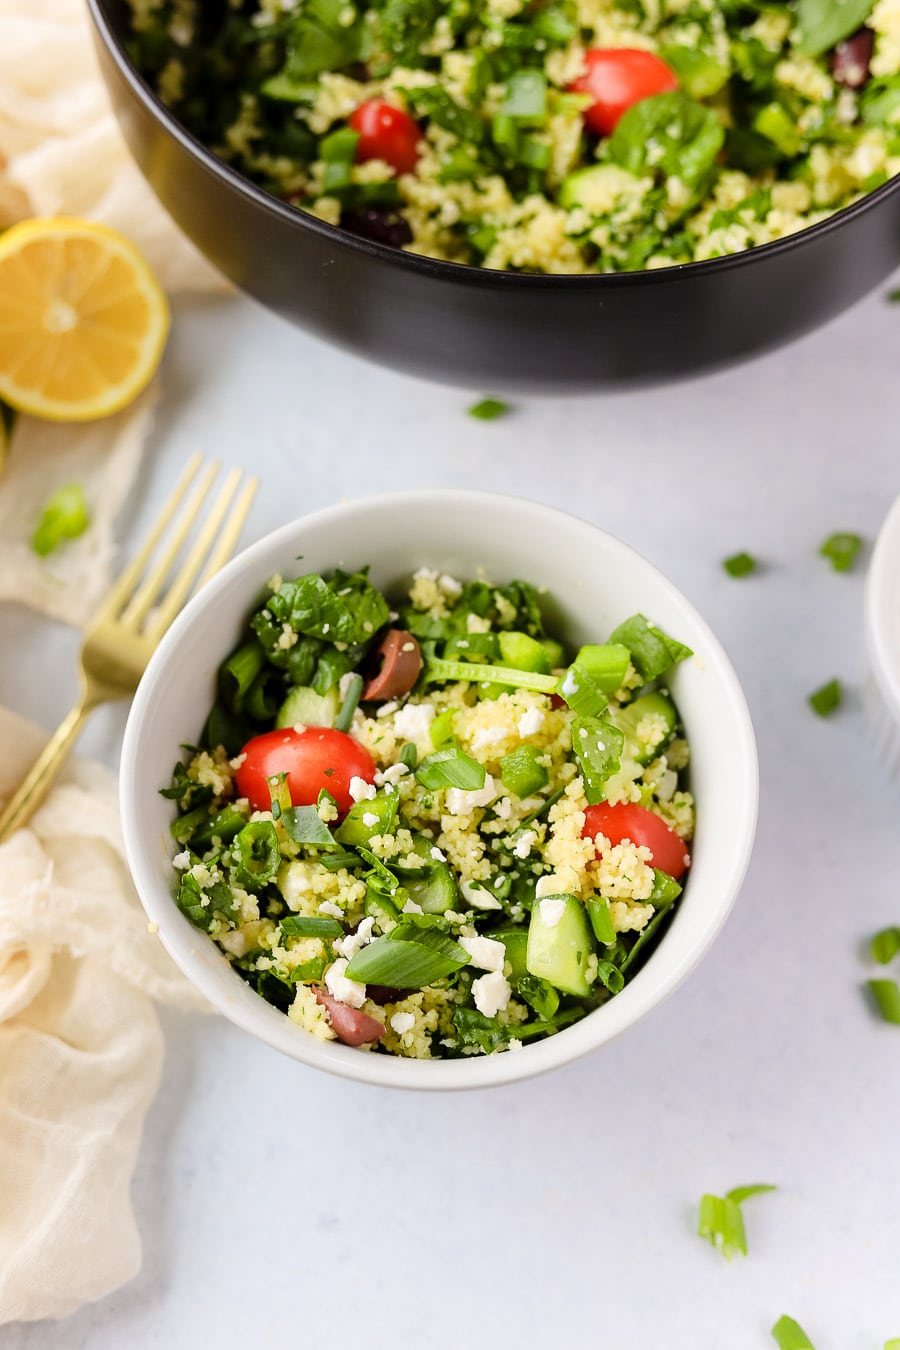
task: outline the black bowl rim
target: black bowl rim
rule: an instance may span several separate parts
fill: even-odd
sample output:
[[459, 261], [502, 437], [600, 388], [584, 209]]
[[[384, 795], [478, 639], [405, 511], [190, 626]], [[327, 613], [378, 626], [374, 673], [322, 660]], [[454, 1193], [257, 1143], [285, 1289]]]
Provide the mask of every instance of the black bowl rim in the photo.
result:
[[88, 0], [88, 8], [98, 33], [130, 87], [148, 111], [180, 145], [214, 175], [271, 215], [317, 234], [329, 242], [441, 281], [485, 288], [547, 290], [590, 289], [594, 291], [659, 284], [681, 277], [692, 278], [742, 267], [792, 251], [844, 227], [900, 189], [900, 174], [822, 221], [770, 243], [714, 259], [620, 273], [558, 274], [510, 272], [435, 259], [367, 240], [280, 200], [220, 159], [181, 124], [140, 73], [127, 54], [107, 16], [105, 0]]

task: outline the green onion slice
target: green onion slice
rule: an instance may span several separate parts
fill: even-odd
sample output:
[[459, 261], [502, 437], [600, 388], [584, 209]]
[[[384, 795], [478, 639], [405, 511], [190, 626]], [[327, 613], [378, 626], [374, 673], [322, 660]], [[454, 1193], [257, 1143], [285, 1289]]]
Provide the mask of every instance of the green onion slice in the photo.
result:
[[235, 858], [234, 875], [238, 885], [255, 892], [276, 879], [281, 860], [278, 838], [274, 824], [269, 821], [251, 821], [236, 835], [233, 846]]
[[812, 1343], [798, 1323], [791, 1317], [784, 1314], [772, 1328], [772, 1336], [781, 1350], [814, 1350]]
[[416, 777], [423, 786], [432, 790], [447, 788], [457, 788], [465, 790], [478, 790], [485, 786], [486, 772], [483, 766], [456, 746], [449, 746], [424, 757], [416, 771]]
[[354, 955], [346, 970], [347, 977], [362, 983], [375, 983], [391, 988], [420, 988], [453, 974], [469, 962], [469, 955], [460, 945], [435, 928], [425, 928], [402, 922], [387, 936], [377, 938]]
[[829, 536], [822, 544], [819, 551], [820, 555], [830, 561], [832, 566], [835, 571], [843, 572], [851, 569], [855, 562], [863, 545], [863, 540], [859, 535], [848, 532], [838, 532]]
[[280, 923], [281, 932], [287, 936], [304, 938], [315, 937], [327, 939], [340, 937], [343, 931], [342, 926], [336, 918], [324, 916], [307, 916], [291, 915], [282, 919]]
[[364, 683], [361, 675], [353, 672], [347, 683], [347, 691], [335, 721], [335, 729], [345, 733], [349, 730], [354, 714], [359, 703]]
[[426, 682], [439, 681], [455, 682], [460, 681], [495, 683], [552, 694], [557, 692], [558, 679], [552, 675], [524, 671], [507, 667], [453, 660], [434, 657], [427, 661], [422, 677]]
[[815, 713], [821, 717], [830, 716], [841, 704], [843, 695], [842, 688], [839, 680], [835, 678], [825, 684], [808, 696], [808, 702]]
[[504, 415], [510, 410], [508, 404], [501, 400], [489, 396], [472, 405], [468, 410], [469, 415], [477, 419], [489, 421], [494, 420]]
[[91, 522], [82, 486], [76, 483], [62, 487], [51, 496], [45, 505], [39, 522], [32, 537], [32, 547], [35, 553], [45, 558], [66, 540], [77, 538], [85, 532]]
[[872, 937], [870, 950], [873, 960], [883, 965], [889, 964], [900, 951], [900, 927], [892, 926], [879, 931]]
[[726, 1260], [730, 1260], [737, 1254], [747, 1255], [746, 1235], [741, 1206], [744, 1201], [754, 1196], [776, 1190], [774, 1186], [766, 1184], [752, 1184], [732, 1189], [723, 1197], [708, 1194], [703, 1196], [700, 1203], [698, 1225], [698, 1235], [720, 1251]]
[[900, 988], [896, 981], [888, 979], [875, 979], [867, 981], [868, 988], [874, 1000], [877, 1010], [884, 1021], [894, 1025], [900, 1025]]
[[751, 574], [757, 570], [758, 564], [751, 554], [740, 552], [723, 560], [722, 566], [728, 575], [735, 578], [740, 578]]

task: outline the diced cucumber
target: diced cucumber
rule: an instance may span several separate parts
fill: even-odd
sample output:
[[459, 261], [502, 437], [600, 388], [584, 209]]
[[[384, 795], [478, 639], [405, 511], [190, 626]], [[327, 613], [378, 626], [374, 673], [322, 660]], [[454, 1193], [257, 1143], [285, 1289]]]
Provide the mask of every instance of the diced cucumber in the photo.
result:
[[551, 670], [557, 669], [565, 665], [565, 652], [562, 644], [554, 639], [546, 638], [541, 642], [550, 665]]
[[455, 714], [455, 709], [446, 709], [432, 720], [429, 729], [429, 734], [431, 742], [435, 749], [442, 749], [454, 740], [453, 725]]
[[607, 694], [615, 693], [621, 686], [626, 676], [630, 659], [629, 649], [621, 644], [608, 643], [606, 644], [588, 644], [580, 648], [575, 659], [575, 664], [583, 669], [590, 677], [599, 690]]
[[433, 857], [431, 851], [434, 846], [433, 840], [420, 832], [413, 832], [413, 844], [412, 855], [405, 855], [403, 860], [396, 858], [391, 860], [390, 869], [404, 880], [408, 877], [419, 879], [433, 867], [436, 860]]
[[523, 928], [504, 928], [490, 933], [491, 938], [503, 942], [506, 950], [506, 960], [511, 966], [510, 980], [514, 984], [527, 975], [526, 953], [528, 938], [527, 930]]
[[592, 989], [588, 976], [594, 945], [584, 905], [573, 895], [542, 897], [533, 907], [528, 933], [526, 964], [529, 973], [544, 979], [560, 990], [578, 997], [587, 997]]
[[337, 686], [324, 695], [319, 695], [312, 688], [305, 686], [295, 686], [290, 690], [277, 714], [275, 725], [278, 729], [299, 725], [317, 727], [332, 727], [337, 716], [340, 701]]
[[501, 781], [507, 791], [520, 798], [526, 797], [546, 786], [549, 780], [548, 770], [540, 760], [546, 757], [546, 753], [531, 745], [521, 745], [501, 758]]
[[379, 793], [371, 799], [364, 799], [353, 804], [341, 824], [335, 832], [335, 838], [339, 843], [351, 846], [367, 845], [373, 836], [390, 833], [397, 816], [399, 798], [396, 791]]
[[618, 194], [621, 171], [618, 166], [607, 164], [594, 164], [570, 174], [563, 181], [558, 192], [558, 202], [563, 209], [570, 210], [575, 207], [583, 207], [592, 214], [603, 215], [609, 212]]
[[551, 669], [549, 657], [542, 643], [524, 633], [516, 631], [504, 631], [499, 634], [499, 641], [501, 664], [514, 669], [544, 674], [549, 674]]
[[425, 913], [436, 914], [455, 908], [458, 897], [457, 887], [451, 870], [447, 863], [437, 861], [423, 879], [417, 880], [406, 880], [404, 884], [410, 898], [423, 909]]
[[[660, 753], [661, 748], [670, 738], [677, 724], [677, 711], [671, 699], [663, 693], [657, 691], [643, 695], [623, 707], [610, 709], [610, 719], [623, 732], [625, 739], [623, 753], [624, 757], [635, 760], [638, 764], [646, 765]], [[646, 717], [661, 718], [665, 725], [665, 732], [661, 739], [649, 745], [638, 737], [638, 728]]]

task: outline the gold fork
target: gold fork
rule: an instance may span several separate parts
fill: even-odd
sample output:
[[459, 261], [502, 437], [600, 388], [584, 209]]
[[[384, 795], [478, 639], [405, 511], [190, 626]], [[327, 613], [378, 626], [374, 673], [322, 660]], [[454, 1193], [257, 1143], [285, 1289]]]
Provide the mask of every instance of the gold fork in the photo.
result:
[[[48, 742], [25, 779], [0, 814], [0, 843], [25, 824], [42, 801], [89, 713], [100, 704], [132, 695], [157, 643], [192, 591], [198, 590], [230, 557], [258, 486], [258, 480], [248, 477], [241, 488], [242, 471], [231, 469], [180, 567], [164, 591], [165, 584], [220, 470], [219, 464], [208, 464], [200, 474], [202, 456], [192, 456], [139, 553], [113, 585], [87, 630], [80, 654], [81, 698]], [[193, 483], [195, 488], [157, 559], [153, 557], [158, 545]]]

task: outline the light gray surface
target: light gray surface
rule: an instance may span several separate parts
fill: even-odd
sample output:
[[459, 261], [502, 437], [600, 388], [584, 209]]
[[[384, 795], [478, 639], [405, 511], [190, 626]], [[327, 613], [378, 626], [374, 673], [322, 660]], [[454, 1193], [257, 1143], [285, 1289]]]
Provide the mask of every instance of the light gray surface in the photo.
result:
[[[197, 448], [258, 469], [264, 481], [246, 538], [334, 499], [402, 486], [474, 486], [529, 495], [583, 515], [626, 539], [671, 574], [722, 637], [743, 679], [760, 740], [762, 800], [758, 846], [741, 899], [714, 951], [671, 1001], [609, 1048], [553, 1076], [500, 1091], [434, 1099], [361, 1088], [302, 1069], [252, 1042], [221, 1020], [166, 1016], [168, 1054], [163, 1086], [151, 1112], [133, 1193], [146, 1251], [142, 1273], [129, 1287], [61, 1324], [7, 1329], [0, 1342], [17, 1350], [119, 1350], [364, 1345], [370, 1350], [568, 1346], [626, 1350], [765, 1350], [775, 1318], [790, 1311], [821, 1350], [877, 1350], [900, 1330], [900, 1149], [900, 1032], [872, 1020], [860, 995], [865, 937], [900, 915], [895, 859], [898, 803], [865, 741], [860, 711], [862, 571], [838, 577], [815, 554], [829, 531], [854, 528], [871, 539], [900, 485], [900, 310], [875, 297], [831, 327], [778, 355], [690, 385], [600, 400], [521, 403], [507, 420], [481, 425], [463, 415], [470, 398], [365, 366], [284, 326], [246, 301], [182, 304], [165, 366], [166, 394], [135, 515], [148, 517], [188, 452]], [[0, 608], [0, 699], [50, 724], [68, 707], [73, 636], [17, 609]], [[699, 1195], [754, 1181], [777, 1182], [780, 1192], [746, 1205], [751, 1257], [728, 1264], [692, 1234]], [[827, 723], [810, 714], [804, 695], [836, 673], [850, 686], [847, 708]], [[741, 582], [725, 577], [718, 560], [744, 547], [766, 561], [765, 573]], [[121, 716], [98, 714], [83, 747], [114, 757]]]

